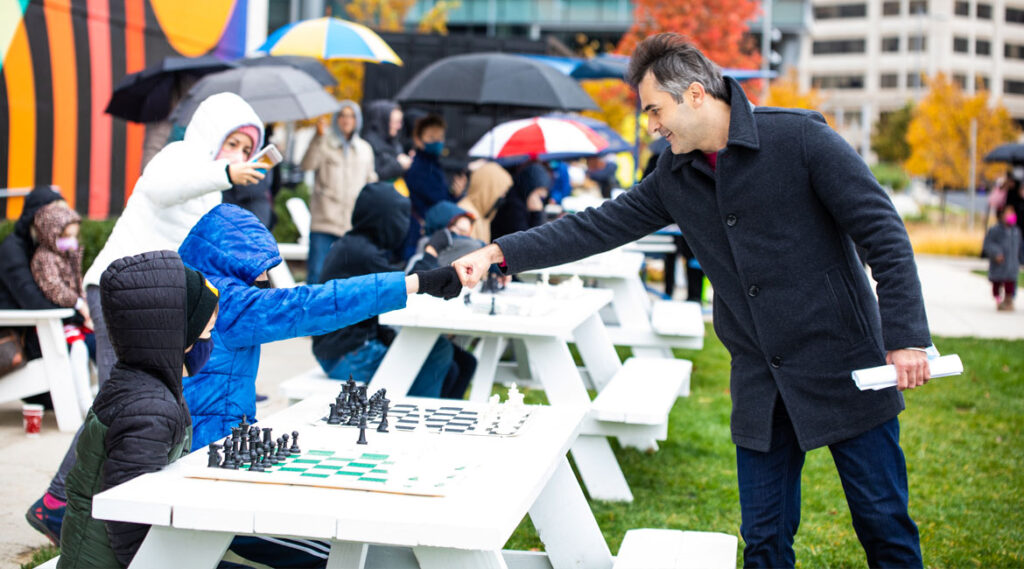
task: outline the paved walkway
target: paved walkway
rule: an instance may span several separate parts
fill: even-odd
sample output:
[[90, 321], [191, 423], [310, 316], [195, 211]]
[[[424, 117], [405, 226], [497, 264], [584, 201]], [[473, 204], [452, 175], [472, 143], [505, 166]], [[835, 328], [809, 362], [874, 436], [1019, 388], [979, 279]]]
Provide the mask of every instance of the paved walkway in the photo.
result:
[[[29, 439], [22, 432], [20, 403], [0, 404], [0, 467], [4, 483], [0, 485], [0, 503], [5, 504], [0, 516], [0, 569], [16, 568], [28, 559], [28, 552], [49, 542], [29, 527], [23, 517], [26, 508], [44, 492], [72, 437], [71, 433], [60, 433], [51, 412], [46, 416], [41, 437]], [[918, 263], [932, 334], [939, 336], [968, 336], [1024, 339], [1024, 295], [1017, 313], [996, 312], [987, 279], [970, 271], [987, 269], [986, 260], [921, 256]], [[269, 344], [264, 347], [257, 382], [258, 390], [272, 397], [258, 409], [261, 416], [285, 407], [286, 403], [277, 393], [278, 382], [315, 366], [308, 337]]]

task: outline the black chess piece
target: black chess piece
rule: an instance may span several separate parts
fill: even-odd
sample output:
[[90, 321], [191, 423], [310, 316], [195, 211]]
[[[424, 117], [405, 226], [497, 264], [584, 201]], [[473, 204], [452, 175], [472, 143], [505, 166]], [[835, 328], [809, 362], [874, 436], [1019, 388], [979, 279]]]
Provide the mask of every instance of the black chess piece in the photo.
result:
[[330, 408], [330, 412], [327, 420], [327, 424], [334, 425], [338, 425], [341, 421], [338, 412], [338, 404], [334, 403], [329, 404]]
[[287, 434], [283, 437], [279, 437], [276, 442], [277, 442], [277, 452], [276, 456], [279, 462], [284, 462], [289, 455], [287, 447]]
[[381, 419], [379, 424], [377, 428], [377, 432], [388, 433], [388, 423], [387, 416], [389, 408], [388, 404], [386, 403], [388, 400], [384, 399], [385, 403], [381, 406]]
[[298, 438], [299, 434], [298, 431], [292, 431], [292, 444], [289, 450], [290, 450], [291, 455], [296, 455], [301, 453], [301, 450], [298, 444]]
[[250, 424], [247, 421], [247, 416], [243, 414], [243, 417], [241, 421], [240, 421], [238, 425], [242, 433], [243, 432], [247, 432], [248, 428]]
[[239, 442], [238, 458], [240, 464], [250, 462], [250, 450], [248, 444], [250, 438], [246, 435], [247, 436], [239, 436]]
[[221, 462], [221, 458], [220, 451], [221, 445], [214, 443], [210, 443], [208, 447], [208, 467], [214, 468], [219, 467]]
[[467, 292], [464, 297], [464, 305], [468, 307], [472, 304], [471, 303], [470, 293]]
[[267, 427], [262, 429], [263, 433], [263, 441], [264, 445], [269, 445], [272, 441], [272, 428]]
[[359, 437], [356, 443], [362, 445], [367, 445], [366, 433], [367, 423], [366, 413], [360, 415], [359, 424]]
[[491, 304], [490, 308], [489, 315], [496, 315], [496, 301], [495, 297], [491, 297]]
[[287, 455], [285, 456], [290, 456], [291, 452], [290, 453], [288, 442], [290, 437], [288, 433], [283, 433], [281, 438], [282, 442], [283, 452]]
[[267, 451], [265, 456], [265, 460], [271, 465], [276, 465], [280, 462], [275, 453], [276, 453], [277, 447], [275, 443], [272, 441], [267, 444]]

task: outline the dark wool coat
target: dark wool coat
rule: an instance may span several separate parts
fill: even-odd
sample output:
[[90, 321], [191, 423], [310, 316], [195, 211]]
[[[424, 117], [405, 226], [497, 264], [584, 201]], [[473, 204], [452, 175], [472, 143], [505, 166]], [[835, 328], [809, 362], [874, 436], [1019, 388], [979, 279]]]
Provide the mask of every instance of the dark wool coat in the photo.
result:
[[182, 369], [185, 347], [185, 283], [184, 266], [177, 254], [169, 251], [157, 251], [113, 261], [101, 278], [101, 300], [111, 342], [118, 358], [109, 378], [101, 387], [93, 403], [76, 446], [77, 460], [67, 479], [68, 503], [61, 534], [61, 555], [58, 566], [78, 569], [123, 567], [129, 565], [150, 526], [123, 522], [107, 522], [91, 517], [92, 499], [95, 494], [149, 472], [157, 471], [188, 452], [191, 420], [182, 392]]
[[[683, 155], [663, 154], [655, 171], [633, 190], [594, 209], [497, 240], [511, 273], [569, 262], [625, 244], [675, 221], [714, 287], [714, 328], [731, 354], [732, 437], [735, 444], [758, 451], [769, 450], [773, 408], [778, 395], [785, 402], [801, 448], [806, 450], [852, 438], [896, 416], [904, 407], [902, 395], [894, 388], [862, 392], [855, 388], [850, 371], [884, 364], [885, 351], [931, 344], [912, 248], [896, 210], [859, 155], [814, 112], [794, 109], [752, 108], [738, 83], [728, 78], [731, 112], [727, 147], [718, 153], [717, 170], [713, 170], [700, 150]], [[864, 248], [877, 285], [877, 302], [855, 251], [855, 244]]]

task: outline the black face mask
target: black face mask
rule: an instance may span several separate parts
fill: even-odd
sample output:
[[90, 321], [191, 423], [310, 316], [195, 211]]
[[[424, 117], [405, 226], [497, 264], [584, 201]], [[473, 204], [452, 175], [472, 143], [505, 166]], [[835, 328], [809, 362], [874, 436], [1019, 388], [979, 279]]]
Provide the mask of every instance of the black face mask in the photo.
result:
[[269, 280], [258, 280], [253, 282], [252, 286], [262, 289], [268, 289], [272, 288]]

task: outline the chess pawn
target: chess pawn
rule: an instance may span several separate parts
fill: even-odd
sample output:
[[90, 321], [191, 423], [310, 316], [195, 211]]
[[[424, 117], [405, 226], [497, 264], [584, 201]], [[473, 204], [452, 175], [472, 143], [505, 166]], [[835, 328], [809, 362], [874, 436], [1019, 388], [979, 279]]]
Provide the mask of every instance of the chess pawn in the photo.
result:
[[266, 445], [267, 451], [265, 459], [268, 462], [272, 465], [277, 465], [279, 462], [278, 458], [275, 456], [276, 448], [276, 444], [272, 441]]
[[298, 438], [299, 434], [298, 431], [292, 431], [292, 444], [289, 450], [291, 455], [296, 455], [302, 453], [298, 444]]
[[284, 462], [287, 458], [289, 454], [287, 448], [287, 435], [282, 436], [277, 439], [277, 453], [276, 457], [279, 462]]
[[367, 443], [366, 434], [367, 422], [365, 413], [360, 415], [359, 426], [359, 437], [356, 444], [364, 445], [368, 444]]
[[220, 450], [221, 446], [215, 443], [210, 443], [208, 447], [208, 467], [215, 468], [220, 466], [221, 461]]
[[284, 433], [281, 438], [282, 440], [281, 448], [282, 446], [282, 451], [286, 456], [290, 456], [291, 453], [288, 447], [289, 435], [288, 433]]
[[[388, 433], [388, 423], [387, 416], [389, 408], [386, 402], [381, 409], [381, 419], [379, 424], [377, 428], [377, 432]], [[386, 399], [383, 401], [387, 401]]]

